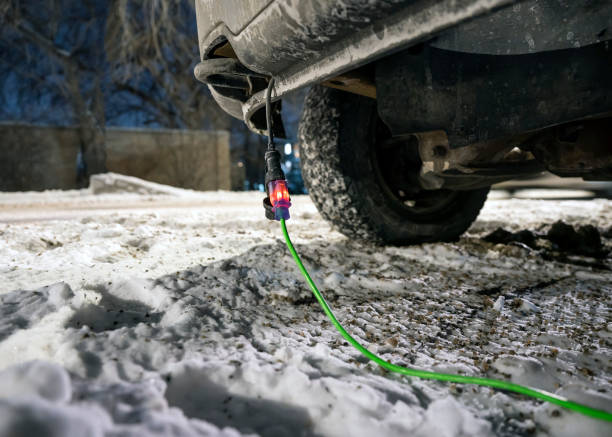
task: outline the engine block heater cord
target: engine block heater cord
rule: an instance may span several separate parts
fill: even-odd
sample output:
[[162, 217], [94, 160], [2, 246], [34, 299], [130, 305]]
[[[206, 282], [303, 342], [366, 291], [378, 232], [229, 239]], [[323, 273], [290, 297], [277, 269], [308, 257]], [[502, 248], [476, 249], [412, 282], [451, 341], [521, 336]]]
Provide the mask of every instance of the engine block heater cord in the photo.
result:
[[270, 77], [267, 88], [265, 96], [266, 106], [265, 104], [265, 109], [267, 128], [267, 133], [268, 139], [267, 150], [270, 151], [275, 150], [273, 139], [272, 122], [271, 97], [274, 86], [275, 81], [274, 77]]
[[584, 405], [543, 390], [536, 389], [505, 381], [473, 376], [447, 374], [404, 367], [387, 362], [364, 347], [347, 332], [337, 319], [304, 266], [291, 241], [286, 226], [285, 219], [281, 219], [280, 223], [286, 244], [298, 267], [323, 310], [334, 326], [349, 343], [366, 357], [388, 371], [414, 377], [464, 384], [473, 384], [517, 393], [542, 400], [588, 416], [606, 421], [612, 422], [612, 413]]

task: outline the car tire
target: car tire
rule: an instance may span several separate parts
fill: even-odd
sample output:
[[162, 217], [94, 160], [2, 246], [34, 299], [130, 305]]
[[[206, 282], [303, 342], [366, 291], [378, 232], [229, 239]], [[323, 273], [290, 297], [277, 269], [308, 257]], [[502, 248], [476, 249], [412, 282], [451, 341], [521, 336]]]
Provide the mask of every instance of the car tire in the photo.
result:
[[300, 155], [303, 179], [313, 202], [322, 216], [348, 237], [379, 244], [390, 244], [401, 245], [427, 242], [456, 240], [475, 220], [486, 199], [489, 188], [466, 191], [434, 190], [421, 190], [417, 178], [419, 165], [408, 170], [415, 174], [415, 201], [407, 201], [397, 196], [386, 181], [379, 164], [380, 152], [376, 149], [380, 138], [376, 125], [382, 125], [377, 115], [375, 100], [329, 88], [317, 86], [311, 89], [306, 98], [299, 128]]

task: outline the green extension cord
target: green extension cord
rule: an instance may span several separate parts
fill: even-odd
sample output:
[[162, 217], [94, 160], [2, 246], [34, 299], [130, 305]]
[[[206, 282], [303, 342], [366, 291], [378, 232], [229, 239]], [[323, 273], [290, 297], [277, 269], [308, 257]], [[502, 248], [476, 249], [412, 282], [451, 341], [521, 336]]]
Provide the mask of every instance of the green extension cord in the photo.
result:
[[426, 379], [430, 379], [457, 383], [474, 384], [519, 393], [534, 398], [540, 399], [559, 406], [575, 411], [584, 415], [607, 421], [612, 423], [612, 413], [591, 407], [575, 402], [545, 391], [523, 386], [509, 382], [481, 377], [448, 374], [408, 368], [392, 364], [382, 359], [364, 347], [347, 332], [336, 318], [306, 270], [289, 237], [284, 218], [280, 222], [286, 243], [295, 261], [317, 300], [330, 320], [343, 337], [354, 347], [365, 356], [387, 370], [401, 374]]

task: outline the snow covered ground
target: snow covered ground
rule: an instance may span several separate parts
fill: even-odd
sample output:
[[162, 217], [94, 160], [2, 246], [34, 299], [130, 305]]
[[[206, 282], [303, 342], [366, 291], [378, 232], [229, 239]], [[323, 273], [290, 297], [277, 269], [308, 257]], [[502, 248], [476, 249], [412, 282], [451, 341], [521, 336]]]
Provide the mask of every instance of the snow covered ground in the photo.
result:
[[[0, 436], [372, 436], [452, 436], [473, 435], [610, 436], [612, 426], [542, 403], [489, 389], [418, 380], [387, 373], [365, 360], [337, 334], [311, 296], [283, 243], [279, 225], [264, 219], [260, 193], [200, 193], [178, 190], [111, 191], [103, 194], [81, 191], [33, 193], [0, 193]], [[575, 226], [591, 224], [610, 237], [612, 200], [568, 200], [490, 199], [470, 231], [456, 243], [380, 248], [348, 240], [322, 220], [307, 196], [295, 196], [288, 228], [297, 249], [337, 315], [349, 331], [373, 351], [395, 363], [422, 368], [507, 379], [551, 391], [605, 409], [612, 410], [612, 261], [555, 252], [548, 241], [539, 238], [536, 250], [522, 243], [496, 244], [481, 240], [500, 226], [512, 232], [529, 230], [543, 236], [557, 219]]]

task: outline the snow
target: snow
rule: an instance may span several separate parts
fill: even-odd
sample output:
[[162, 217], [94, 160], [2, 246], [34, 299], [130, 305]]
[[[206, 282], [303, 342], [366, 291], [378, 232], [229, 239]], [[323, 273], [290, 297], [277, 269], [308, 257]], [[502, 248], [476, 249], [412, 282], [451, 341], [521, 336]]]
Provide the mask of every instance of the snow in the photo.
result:
[[505, 297], [502, 295], [500, 295], [497, 299], [493, 305], [493, 309], [498, 312], [501, 312], [503, 308], [505, 301]]
[[[201, 193], [136, 184], [128, 189], [111, 178], [107, 192], [80, 191], [0, 194], [0, 436], [113, 436], [378, 435], [450, 436], [471, 435], [612, 436], [612, 426], [547, 404], [488, 389], [413, 379], [387, 373], [363, 358], [335, 332], [310, 294], [281, 239], [280, 226], [264, 219], [260, 193]], [[360, 341], [387, 360], [403, 365], [507, 379], [547, 390], [608, 410], [612, 404], [611, 259], [549, 260], [525, 246], [486, 243], [480, 238], [499, 227], [543, 233], [558, 219], [574, 225], [590, 224], [605, 232], [612, 223], [612, 200], [578, 200], [490, 199], [473, 227], [457, 242], [404, 247], [377, 247], [348, 240], [322, 220], [307, 196], [294, 196], [289, 231], [300, 254], [340, 321]]]

